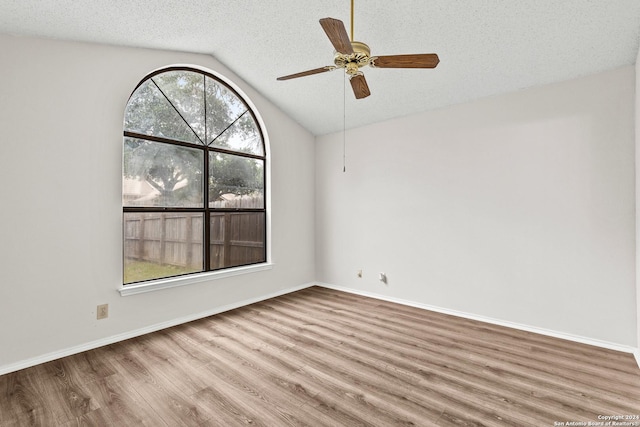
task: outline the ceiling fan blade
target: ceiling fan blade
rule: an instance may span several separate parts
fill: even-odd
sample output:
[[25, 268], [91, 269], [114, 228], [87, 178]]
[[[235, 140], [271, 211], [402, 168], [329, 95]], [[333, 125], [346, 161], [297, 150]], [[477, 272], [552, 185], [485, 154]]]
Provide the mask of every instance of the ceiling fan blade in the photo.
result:
[[325, 72], [334, 70], [337, 67], [333, 66], [326, 66], [324, 67], [318, 68], [302, 72], [284, 76], [278, 77], [277, 80], [282, 81], [280, 80], [285, 80], [302, 77], [311, 75]]
[[344, 54], [353, 54], [354, 52], [348, 34], [342, 21], [332, 18], [324, 18], [319, 21], [323, 29], [327, 35], [337, 52]]
[[373, 57], [371, 61], [370, 65], [377, 68], [435, 68], [439, 62], [438, 54], [409, 54], [407, 55], [393, 55]]
[[361, 99], [370, 96], [370, 91], [364, 75], [360, 74], [356, 74], [350, 78], [351, 85], [355, 95], [356, 99]]

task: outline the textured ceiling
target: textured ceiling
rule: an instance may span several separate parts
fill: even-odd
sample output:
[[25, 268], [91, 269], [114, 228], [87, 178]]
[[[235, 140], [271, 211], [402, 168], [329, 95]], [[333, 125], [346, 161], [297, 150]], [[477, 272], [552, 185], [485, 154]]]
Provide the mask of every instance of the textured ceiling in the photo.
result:
[[578, 77], [634, 63], [639, 48], [640, 30], [640, 0], [472, 0], [355, 0], [355, 39], [367, 43], [375, 55], [438, 52], [441, 62], [435, 70], [363, 69], [373, 95], [361, 100], [354, 100], [348, 81], [346, 103], [343, 97], [344, 73], [340, 70], [287, 81], [276, 81], [276, 77], [332, 64], [333, 48], [318, 23], [319, 18], [331, 17], [343, 20], [349, 26], [350, 0], [303, 1], [274, 0], [0, 0], [0, 32], [121, 45], [175, 50], [211, 54], [314, 134], [319, 135], [342, 130], [344, 119], [348, 128], [529, 87]]

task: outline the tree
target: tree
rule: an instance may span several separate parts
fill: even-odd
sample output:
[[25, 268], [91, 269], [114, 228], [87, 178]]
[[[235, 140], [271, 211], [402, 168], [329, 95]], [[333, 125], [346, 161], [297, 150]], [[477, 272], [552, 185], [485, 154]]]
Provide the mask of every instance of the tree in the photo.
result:
[[209, 200], [213, 202], [221, 199], [224, 194], [233, 194], [237, 196], [243, 196], [247, 195], [262, 196], [264, 189], [263, 161], [232, 155], [219, 153], [215, 153], [210, 156], [209, 195]]
[[174, 145], [127, 137], [124, 143], [124, 175], [129, 178], [144, 180], [159, 193], [158, 197], [152, 200], [143, 201], [143, 205], [162, 206], [172, 206], [195, 207], [202, 206], [203, 200], [202, 190], [203, 160], [203, 151]]
[[[208, 145], [245, 153], [263, 154], [262, 141], [255, 122], [244, 103], [235, 93], [210, 77], [191, 71], [177, 70], [159, 74], [144, 82], [133, 94], [127, 106], [125, 117], [125, 130], [140, 135], [150, 135], [203, 147]], [[160, 206], [202, 206], [204, 157], [206, 150], [147, 140], [143, 138], [125, 137], [124, 148], [124, 175], [129, 178], [144, 180], [160, 194], [152, 200], [143, 201], [143, 205]], [[263, 191], [263, 161], [229, 154], [210, 152], [208, 188], [210, 201], [218, 200], [222, 195], [230, 193], [242, 196]]]

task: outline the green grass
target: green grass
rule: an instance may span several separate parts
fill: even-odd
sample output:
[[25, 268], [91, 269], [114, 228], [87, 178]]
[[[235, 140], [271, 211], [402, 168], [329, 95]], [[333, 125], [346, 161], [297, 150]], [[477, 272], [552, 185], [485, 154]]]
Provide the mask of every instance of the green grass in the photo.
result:
[[192, 267], [185, 267], [140, 261], [135, 261], [129, 260], [125, 262], [124, 271], [124, 282], [125, 284], [147, 280], [173, 276], [199, 271], [199, 269], [195, 269]]

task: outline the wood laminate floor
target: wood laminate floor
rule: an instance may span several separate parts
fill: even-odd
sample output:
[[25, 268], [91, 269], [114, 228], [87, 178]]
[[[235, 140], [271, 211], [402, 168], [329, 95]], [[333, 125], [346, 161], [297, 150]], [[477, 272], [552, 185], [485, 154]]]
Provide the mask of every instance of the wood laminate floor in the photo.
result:
[[586, 425], [603, 421], [604, 416], [629, 416], [616, 422], [640, 423], [640, 393], [640, 370], [631, 355], [316, 287], [311, 288], [133, 339], [0, 376], [0, 426], [270, 426], [384, 426], [405, 425], [428, 426], [531, 426]]

